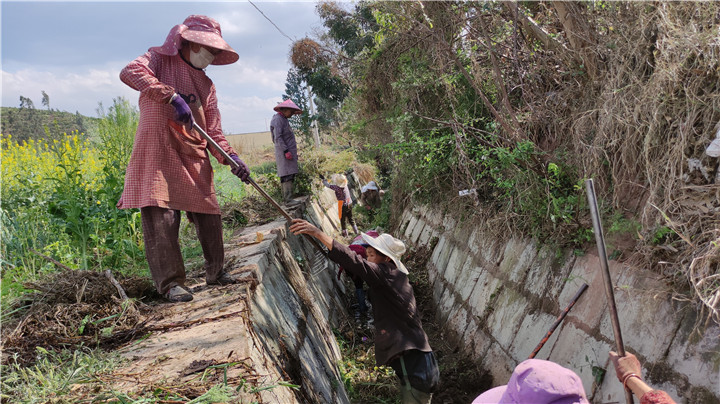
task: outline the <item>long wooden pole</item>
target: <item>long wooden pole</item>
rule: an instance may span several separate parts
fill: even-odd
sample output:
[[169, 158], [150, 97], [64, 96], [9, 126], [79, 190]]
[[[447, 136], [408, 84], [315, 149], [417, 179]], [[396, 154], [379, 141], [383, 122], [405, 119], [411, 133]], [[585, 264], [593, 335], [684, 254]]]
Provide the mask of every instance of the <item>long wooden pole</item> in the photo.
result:
[[[598, 253], [600, 261], [606, 296], [610, 310], [611, 321], [615, 339], [617, 353], [621, 356], [625, 356], [625, 352], [614, 295], [612, 281], [610, 275], [606, 250], [603, 232], [600, 217], [598, 210], [593, 180], [588, 178], [585, 182], [587, 195], [592, 217], [593, 228], [598, 249]], [[634, 403], [631, 389], [625, 389], [626, 402], [630, 404]]]
[[[211, 145], [229, 162], [231, 166], [235, 168], [239, 167], [239, 164], [232, 159], [226, 151], [221, 148], [217, 142], [213, 139], [195, 122], [193, 122], [193, 128], [205, 138], [208, 142]], [[284, 216], [290, 223], [293, 219], [270, 195], [255, 182], [252, 178], [248, 177], [248, 182]], [[327, 253], [314, 238], [304, 234], [307, 240], [319, 251], [326, 257]]]
[[588, 285], [584, 283], [572, 299], [567, 307], [563, 310], [549, 330], [544, 337], [529, 356], [528, 359], [533, 359], [541, 349], [551, 336], [559, 325], [564, 319], [579, 298], [585, 291], [588, 287]]

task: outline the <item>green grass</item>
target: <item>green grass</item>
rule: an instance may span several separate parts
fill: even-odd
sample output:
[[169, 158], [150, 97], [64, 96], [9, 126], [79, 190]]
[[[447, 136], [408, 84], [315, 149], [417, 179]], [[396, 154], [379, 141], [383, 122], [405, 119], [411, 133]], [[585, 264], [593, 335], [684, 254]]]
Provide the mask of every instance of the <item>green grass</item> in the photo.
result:
[[351, 402], [356, 403], [386, 403], [390, 404], [400, 403], [399, 385], [393, 369], [386, 366], [376, 366], [372, 340], [352, 331], [342, 333], [338, 330], [334, 330], [336, 338], [342, 354], [342, 359], [339, 364], [342, 380]]
[[78, 391], [80, 386], [90, 391], [104, 388], [100, 377], [112, 371], [120, 362], [119, 356], [114, 353], [108, 353], [98, 349], [94, 350], [89, 349], [50, 351], [37, 347], [37, 360], [34, 366], [22, 367], [10, 357], [9, 364], [1, 367], [3, 376], [0, 383], [1, 389], [0, 398], [9, 402], [37, 403], [56, 402], [73, 391]]

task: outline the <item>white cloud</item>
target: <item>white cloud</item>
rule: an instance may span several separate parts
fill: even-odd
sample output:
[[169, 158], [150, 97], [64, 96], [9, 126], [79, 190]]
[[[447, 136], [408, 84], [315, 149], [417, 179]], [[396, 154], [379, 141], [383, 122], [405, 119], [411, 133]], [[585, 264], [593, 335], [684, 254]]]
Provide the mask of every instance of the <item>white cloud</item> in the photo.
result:
[[19, 97], [23, 96], [32, 99], [37, 109], [42, 107], [40, 103], [42, 90], [48, 94], [51, 108], [71, 112], [79, 111], [83, 115], [96, 116], [96, 111], [99, 101], [106, 105], [111, 104], [113, 98], [121, 95], [131, 100], [137, 93], [122, 83], [118, 77], [120, 67], [88, 68], [84, 71], [62, 72], [56, 72], [31, 68], [24, 68], [13, 73], [2, 70], [2, 105], [11, 106], [19, 106]]
[[241, 35], [257, 31], [259, 29], [258, 24], [258, 20], [253, 10], [246, 9], [248, 10], [240, 10], [224, 13], [215, 17], [221, 28], [223, 37], [231, 41], [226, 37]]
[[268, 129], [270, 118], [276, 113], [271, 109], [280, 101], [280, 97], [264, 98], [256, 96], [242, 96], [236, 97], [219, 95], [219, 107], [221, 112], [223, 123], [222, 123], [224, 131], [228, 133], [235, 133], [256, 132], [270, 130]]
[[265, 95], [278, 92], [278, 96], [284, 91], [286, 78], [288, 70], [288, 66], [281, 66], [277, 69], [269, 69], [262, 66], [249, 64], [241, 61], [227, 67], [222, 66], [208, 70], [208, 74], [218, 87], [223, 86], [249, 86], [251, 91], [256, 91], [260, 94], [246, 94], [249, 95]]

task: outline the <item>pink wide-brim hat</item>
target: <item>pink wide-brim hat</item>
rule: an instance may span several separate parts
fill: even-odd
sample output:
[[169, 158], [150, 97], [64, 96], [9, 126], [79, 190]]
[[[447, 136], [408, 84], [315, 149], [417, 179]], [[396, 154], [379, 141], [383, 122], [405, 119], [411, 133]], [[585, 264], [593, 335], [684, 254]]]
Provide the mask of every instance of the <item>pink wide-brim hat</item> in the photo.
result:
[[293, 115], [300, 114], [303, 112], [292, 100], [288, 99], [276, 105], [273, 109], [277, 112], [282, 108], [287, 108], [293, 110]]
[[190, 15], [183, 23], [172, 28], [163, 45], [158, 47], [152, 47], [148, 50], [169, 56], [173, 56], [177, 54], [181, 46], [181, 38], [191, 42], [221, 50], [221, 52], [215, 56], [211, 64], [216, 65], [224, 65], [236, 62], [239, 58], [238, 54], [222, 37], [220, 26], [218, 22], [209, 17], [201, 15]]
[[514, 370], [507, 385], [496, 387], [483, 393], [474, 400], [471, 404], [523, 404], [527, 403], [542, 404], [552, 403], [557, 404], [589, 404], [580, 378], [576, 373], [553, 362], [536, 359], [529, 359], [520, 363]]

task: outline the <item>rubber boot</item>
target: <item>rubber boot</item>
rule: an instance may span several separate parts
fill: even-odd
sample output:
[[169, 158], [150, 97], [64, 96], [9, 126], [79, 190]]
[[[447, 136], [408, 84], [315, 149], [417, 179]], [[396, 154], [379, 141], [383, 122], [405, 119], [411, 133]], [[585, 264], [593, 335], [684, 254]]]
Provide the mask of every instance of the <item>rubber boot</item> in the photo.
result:
[[352, 226], [353, 230], [355, 234], [355, 235], [359, 234], [359, 231], [357, 225], [353, 223]]
[[281, 183], [282, 192], [284, 201], [287, 206], [296, 206], [302, 203], [292, 198], [293, 181], [288, 181]]

